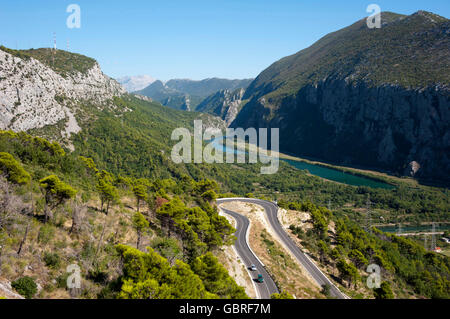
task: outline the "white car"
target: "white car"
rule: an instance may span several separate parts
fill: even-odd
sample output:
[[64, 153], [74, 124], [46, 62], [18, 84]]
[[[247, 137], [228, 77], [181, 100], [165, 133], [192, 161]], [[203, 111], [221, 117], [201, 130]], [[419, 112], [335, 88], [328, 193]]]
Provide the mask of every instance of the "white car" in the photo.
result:
[[253, 263], [250, 267], [251, 272], [252, 271], [256, 271], [257, 269], [255, 265]]

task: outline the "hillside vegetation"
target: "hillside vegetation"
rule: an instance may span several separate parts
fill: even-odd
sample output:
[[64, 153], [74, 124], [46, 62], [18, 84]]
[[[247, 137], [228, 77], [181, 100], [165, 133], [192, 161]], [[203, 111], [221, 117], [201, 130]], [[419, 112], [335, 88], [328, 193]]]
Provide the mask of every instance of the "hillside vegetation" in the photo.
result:
[[[384, 233], [375, 228], [365, 229], [353, 222], [345, 214], [334, 213], [323, 207], [319, 207], [309, 202], [280, 202], [279, 205], [284, 208], [309, 213], [310, 218], [306, 223], [312, 227], [305, 228], [304, 224], [296, 222], [290, 225], [290, 230], [294, 236], [298, 237], [302, 246], [307, 249], [332, 277], [337, 279], [343, 290], [354, 298], [400, 299], [415, 298], [450, 298], [450, 258], [424, 249], [424, 247], [413, 240], [391, 234]], [[380, 289], [371, 289], [366, 285], [369, 274], [366, 268], [371, 264], [379, 265], [382, 282]]]
[[[206, 180], [196, 181], [186, 176], [178, 180], [134, 178], [114, 174], [98, 168], [92, 159], [65, 152], [58, 144], [25, 134], [1, 131], [0, 136], [0, 254], [0, 276], [12, 282], [26, 278], [27, 288], [34, 281], [39, 289], [31, 292], [16, 290], [27, 298], [36, 297], [44, 298], [77, 296], [91, 298], [246, 298], [244, 289], [238, 286], [219, 262], [211, 253], [225, 245], [233, 244], [233, 228], [224, 217], [220, 217], [213, 202], [218, 186], [214, 181]], [[65, 267], [74, 263], [82, 269], [82, 290], [67, 290], [66, 281], [68, 274]], [[142, 264], [130, 263], [135, 258], [142, 259]], [[152, 247], [145, 253], [146, 247]]]
[[82, 55], [62, 50], [57, 50], [46, 48], [23, 50], [13, 50], [2, 46], [0, 49], [22, 59], [34, 58], [52, 69], [57, 73], [65, 77], [71, 74], [77, 73], [86, 74], [90, 69], [94, 67], [97, 62], [93, 59]]
[[387, 12], [381, 12], [382, 29], [368, 29], [365, 18], [344, 29], [328, 34], [310, 47], [291, 56], [286, 57], [275, 63], [259, 75], [246, 92], [245, 99], [255, 94], [259, 96], [267, 94], [267, 98], [274, 98], [281, 95], [294, 93], [307, 84], [315, 84], [329, 77], [347, 78], [352, 82], [361, 80], [373, 86], [377, 86], [388, 83], [400, 85], [407, 88], [425, 87], [431, 84], [450, 84], [450, 72], [448, 66], [448, 62], [450, 58], [448, 48], [449, 40], [446, 34], [449, 27], [449, 20], [445, 18], [429, 12], [420, 11], [410, 16]]

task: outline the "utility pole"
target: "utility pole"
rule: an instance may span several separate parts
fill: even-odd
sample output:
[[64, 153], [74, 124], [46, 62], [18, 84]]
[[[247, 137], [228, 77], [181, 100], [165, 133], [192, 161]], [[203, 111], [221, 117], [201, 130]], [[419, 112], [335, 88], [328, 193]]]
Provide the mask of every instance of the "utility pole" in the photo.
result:
[[429, 250], [428, 243], [428, 238], [427, 234], [424, 234], [424, 246], [425, 250]]

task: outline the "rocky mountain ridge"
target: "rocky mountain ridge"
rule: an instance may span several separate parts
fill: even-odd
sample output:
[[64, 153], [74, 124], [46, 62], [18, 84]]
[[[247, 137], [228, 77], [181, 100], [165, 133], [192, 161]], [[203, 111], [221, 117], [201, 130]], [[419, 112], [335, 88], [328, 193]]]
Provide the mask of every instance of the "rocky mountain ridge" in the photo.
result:
[[231, 127], [269, 127], [280, 128], [280, 148], [283, 152], [338, 164], [382, 170], [401, 175], [412, 175], [425, 180], [450, 182], [450, 20], [428, 12], [420, 11], [410, 16], [387, 13], [382, 13], [382, 28], [373, 30], [367, 28], [364, 19], [348, 27], [326, 36], [310, 47], [275, 63], [259, 75], [246, 91], [243, 98], [248, 100]]
[[[0, 107], [2, 111], [0, 118], [0, 129], [10, 129], [16, 131], [24, 131], [42, 128], [49, 125], [55, 125], [61, 122], [65, 123], [62, 135], [69, 136], [80, 131], [80, 127], [75, 115], [80, 104], [95, 106], [100, 108], [107, 107], [108, 101], [117, 96], [121, 96], [126, 93], [125, 89], [114, 80], [102, 73], [100, 66], [96, 62], [84, 72], [74, 71], [69, 74], [56, 72], [53, 68], [30, 56], [22, 55], [20, 51], [6, 50], [0, 50]], [[66, 56], [71, 54], [65, 51]]]
[[147, 96], [159, 102], [164, 105], [177, 109], [189, 111], [196, 111], [200, 103], [206, 98], [222, 90], [231, 90], [233, 91], [240, 88], [246, 88], [251, 83], [251, 79], [237, 80], [232, 80], [216, 78], [212, 78], [199, 81], [184, 79], [174, 79], [167, 82], [156, 81], [144, 89], [136, 92], [136, 94]]

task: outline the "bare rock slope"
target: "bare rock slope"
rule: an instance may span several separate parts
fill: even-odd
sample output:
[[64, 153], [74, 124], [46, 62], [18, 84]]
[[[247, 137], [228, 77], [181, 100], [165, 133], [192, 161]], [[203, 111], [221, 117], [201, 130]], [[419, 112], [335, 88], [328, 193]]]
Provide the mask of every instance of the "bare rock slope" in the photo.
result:
[[[109, 100], [116, 96], [120, 96], [126, 93], [125, 89], [114, 80], [103, 74], [98, 63], [94, 61], [86, 70], [80, 71], [75, 68], [70, 72], [62, 72], [58, 69], [52, 67], [30, 55], [7, 49], [1, 48], [0, 56], [0, 129], [10, 129], [16, 131], [24, 131], [41, 128], [50, 125], [55, 125], [61, 122], [66, 123], [61, 134], [66, 136], [81, 131], [75, 115], [79, 104], [94, 105], [100, 108], [105, 106]], [[58, 51], [70, 56], [68, 52]]]

